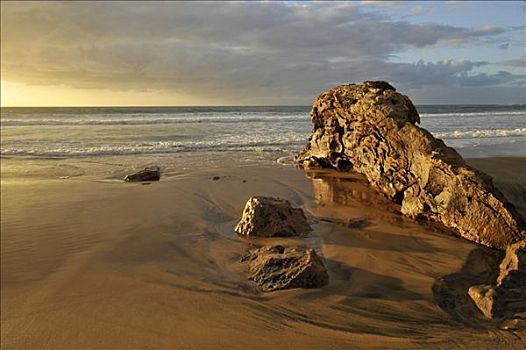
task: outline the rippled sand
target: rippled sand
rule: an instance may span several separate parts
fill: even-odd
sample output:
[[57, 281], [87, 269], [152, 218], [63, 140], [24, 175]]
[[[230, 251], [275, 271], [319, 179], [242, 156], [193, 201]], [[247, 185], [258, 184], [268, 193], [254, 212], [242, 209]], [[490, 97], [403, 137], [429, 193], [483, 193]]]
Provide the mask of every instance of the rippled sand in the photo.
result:
[[[124, 183], [115, 179], [122, 174], [116, 170], [107, 178], [90, 176], [65, 168], [78, 175], [59, 180], [60, 171], [53, 173], [53, 178], [26, 176], [18, 178], [3, 175], [1, 213], [1, 349], [73, 349], [88, 348], [111, 349], [316, 349], [475, 348], [480, 349], [525, 348], [525, 334], [500, 330], [494, 324], [482, 320], [465, 297], [463, 284], [482, 279], [497, 258], [490, 251], [458, 238], [440, 226], [401, 217], [399, 208], [368, 188], [361, 176], [339, 176], [333, 172], [306, 173], [289, 167], [275, 165], [223, 167], [212, 170], [173, 169], [160, 182], [147, 185]], [[330, 275], [330, 284], [325, 288], [261, 293], [246, 277], [245, 266], [238, 262], [241, 254], [252, 244], [264, 243], [299, 244], [314, 247], [324, 256]], [[237, 237], [232, 230], [248, 197], [256, 194], [284, 197], [307, 211], [315, 229], [309, 236], [295, 239], [264, 239], [248, 241]], [[526, 158], [473, 159], [472, 165], [493, 175], [499, 187], [526, 217]]]

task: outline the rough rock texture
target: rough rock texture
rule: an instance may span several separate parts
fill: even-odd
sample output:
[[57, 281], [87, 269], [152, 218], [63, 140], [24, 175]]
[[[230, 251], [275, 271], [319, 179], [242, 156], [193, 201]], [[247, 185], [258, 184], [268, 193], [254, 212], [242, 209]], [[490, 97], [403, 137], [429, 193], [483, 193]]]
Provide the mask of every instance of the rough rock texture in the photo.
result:
[[153, 181], [159, 181], [160, 179], [160, 167], [156, 166], [151, 166], [153, 167], [148, 167], [143, 170], [140, 171], [132, 174], [129, 174], [124, 177], [124, 181], [129, 182]]
[[496, 281], [496, 285], [479, 285], [470, 287], [468, 291], [468, 295], [483, 314], [488, 319], [503, 317], [507, 314], [518, 314], [526, 312], [526, 240], [522, 240], [509, 246], [506, 251], [506, 254], [499, 267], [499, 273]]
[[258, 196], [254, 196], [249, 199], [246, 204], [240, 221], [235, 228], [236, 232], [241, 235], [250, 236], [277, 237], [295, 236], [310, 232], [311, 228], [307, 221], [302, 209], [292, 207], [289, 201], [277, 198]]
[[263, 291], [271, 291], [294, 288], [316, 288], [324, 286], [328, 283], [328, 275], [326, 269], [322, 260], [313, 249], [297, 248], [286, 248], [279, 246], [266, 246], [261, 248], [250, 250], [241, 260], [247, 262], [249, 271], [249, 278], [253, 280], [260, 286]]
[[396, 92], [395, 88], [385, 82], [378, 81], [338, 86], [321, 94], [315, 101], [311, 111], [311, 120], [314, 125], [312, 135], [306, 147], [295, 159], [297, 165], [304, 168], [332, 167], [342, 171], [355, 171], [363, 174], [372, 185], [401, 206], [402, 213], [411, 217], [423, 217], [439, 222], [458, 231], [461, 236], [478, 243], [494, 248], [505, 249], [508, 245], [526, 237], [523, 220], [515, 210], [494, 187], [489, 176], [469, 167], [455, 150], [446, 146], [442, 140], [436, 139], [427, 131], [417, 126], [420, 121], [419, 115], [409, 98]]
[[504, 304], [503, 298], [500, 290], [490, 285], [477, 285], [469, 288], [468, 294], [478, 308], [487, 319], [492, 319], [496, 313], [501, 312]]
[[509, 246], [506, 251], [506, 255], [499, 267], [499, 275], [497, 279], [497, 286], [507, 288], [512, 288], [521, 287], [526, 288], [526, 240], [522, 240]]
[[490, 285], [477, 285], [469, 288], [468, 295], [477, 307], [487, 319], [502, 318], [516, 318], [516, 315], [526, 312], [526, 290], [524, 287], [510, 288], [506, 288]]

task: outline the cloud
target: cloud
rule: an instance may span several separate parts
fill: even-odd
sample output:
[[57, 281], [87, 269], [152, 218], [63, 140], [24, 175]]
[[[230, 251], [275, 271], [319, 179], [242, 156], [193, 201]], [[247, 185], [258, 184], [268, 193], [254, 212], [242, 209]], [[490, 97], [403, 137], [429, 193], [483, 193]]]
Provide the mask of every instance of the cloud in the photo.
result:
[[494, 74], [482, 73], [473, 73], [474, 68], [488, 65], [488, 62], [480, 61], [475, 62], [466, 60], [462, 61], [448, 60], [449, 61], [427, 62], [420, 61], [414, 64], [399, 64], [400, 71], [393, 78], [404, 83], [411, 88], [418, 88], [424, 86], [442, 85], [445, 86], [475, 86], [479, 87], [494, 86], [506, 84], [517, 85], [524, 81], [526, 75], [518, 75], [505, 71], [500, 71]]
[[520, 58], [504, 60], [497, 63], [500, 64], [507, 66], [522, 68], [526, 70], [526, 57], [522, 57]]
[[410, 11], [411, 15], [415, 15], [414, 16], [423, 14], [427, 13], [431, 11], [430, 9], [427, 9], [421, 6], [415, 6], [417, 7], [413, 7]]
[[[361, 62], [359, 65], [370, 78], [358, 74], [359, 79], [384, 79], [390, 81], [396, 82], [400, 88], [413, 90], [425, 87], [440, 86], [455, 86], [460, 87], [464, 86], [477, 87], [499, 86], [504, 84], [513, 85], [522, 85], [526, 77], [526, 75], [519, 75], [504, 71], [500, 71], [494, 74], [480, 73], [475, 73], [472, 71], [478, 67], [489, 65], [489, 62], [482, 61], [454, 60], [431, 62], [420, 61], [413, 63], [375, 62]], [[331, 84], [340, 84], [345, 82], [336, 80]]]
[[505, 71], [500, 71], [494, 74], [480, 73], [473, 75], [469, 75], [464, 72], [458, 77], [460, 85], [465, 86], [482, 86], [508, 84], [519, 86], [525, 85], [526, 75], [518, 75]]
[[362, 5], [368, 6], [387, 7], [393, 7], [398, 5], [402, 2], [400, 0], [396, 1], [378, 0], [363, 0], [359, 3]]
[[394, 21], [382, 13], [364, 11], [353, 3], [296, 3], [252, 2], [203, 3], [177, 2], [101, 2], [64, 2], [10, 3], [2, 2], [2, 75], [5, 79], [37, 85], [63, 85], [79, 88], [147, 91], [164, 90], [209, 97], [223, 96], [227, 99], [247, 103], [292, 103], [308, 101], [327, 85], [337, 81], [345, 82], [369, 79], [385, 79], [409, 88], [447, 84], [459, 86], [486, 86], [517, 83], [522, 77], [503, 73], [479, 75], [472, 70], [485, 66], [487, 62], [469, 61], [450, 61], [402, 63], [391, 62], [390, 58], [397, 53], [413, 49], [471, 45], [489, 40], [501, 40], [501, 36], [514, 29], [488, 26], [473, 28], [430, 23], [417, 24], [406, 21]]

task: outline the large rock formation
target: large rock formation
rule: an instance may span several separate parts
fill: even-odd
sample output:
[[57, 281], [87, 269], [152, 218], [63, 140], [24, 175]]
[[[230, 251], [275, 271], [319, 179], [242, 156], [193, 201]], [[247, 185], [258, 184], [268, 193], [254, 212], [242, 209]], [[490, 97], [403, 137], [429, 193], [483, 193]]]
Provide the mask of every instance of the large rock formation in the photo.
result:
[[315, 288], [325, 286], [328, 282], [328, 275], [322, 260], [313, 249], [297, 248], [286, 248], [279, 246], [266, 246], [261, 248], [250, 250], [240, 261], [248, 263], [249, 274], [249, 278], [253, 280], [260, 286], [262, 290], [267, 292], [277, 290], [295, 288]]
[[408, 97], [396, 92], [395, 88], [383, 81], [358, 83], [339, 86], [321, 94], [315, 101], [311, 113], [311, 119], [314, 125], [313, 133], [307, 146], [296, 158], [296, 164], [304, 168], [330, 167], [343, 171], [355, 171], [363, 174], [371, 184], [392, 200], [400, 204], [402, 213], [411, 217], [423, 217], [439, 222], [458, 231], [461, 236], [478, 243], [495, 248], [504, 249], [510, 244], [526, 236], [524, 222], [515, 210], [494, 187], [490, 177], [468, 166], [455, 150], [446, 146], [442, 140], [436, 139], [426, 130], [416, 126], [420, 121], [417, 111]]
[[292, 207], [289, 201], [277, 198], [258, 196], [254, 196], [249, 199], [246, 204], [240, 221], [234, 229], [239, 235], [250, 236], [274, 237], [281, 236], [279, 237], [296, 236], [310, 232], [311, 228], [307, 221], [302, 209]]

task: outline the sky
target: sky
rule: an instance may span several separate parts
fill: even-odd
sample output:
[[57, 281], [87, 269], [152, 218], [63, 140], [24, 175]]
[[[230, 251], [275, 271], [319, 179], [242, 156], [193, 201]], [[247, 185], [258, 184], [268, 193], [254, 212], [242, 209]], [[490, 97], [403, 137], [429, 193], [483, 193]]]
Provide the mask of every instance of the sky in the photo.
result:
[[321, 92], [341, 84], [371, 80], [387, 80], [417, 104], [501, 104], [526, 103], [526, 1], [430, 1], [274, 2], [124, 2], [52, 2], [2, 1], [1, 6], [1, 106], [112, 106], [267, 105], [309, 105]]

